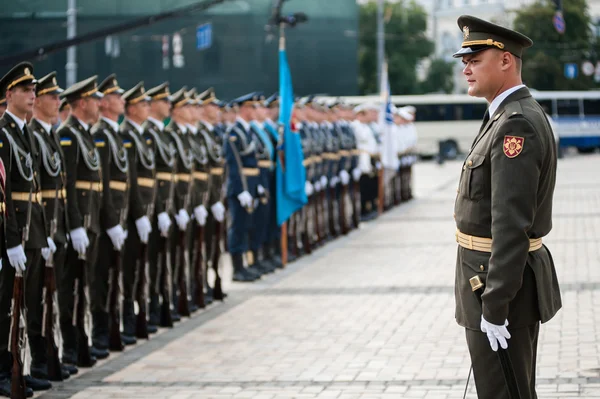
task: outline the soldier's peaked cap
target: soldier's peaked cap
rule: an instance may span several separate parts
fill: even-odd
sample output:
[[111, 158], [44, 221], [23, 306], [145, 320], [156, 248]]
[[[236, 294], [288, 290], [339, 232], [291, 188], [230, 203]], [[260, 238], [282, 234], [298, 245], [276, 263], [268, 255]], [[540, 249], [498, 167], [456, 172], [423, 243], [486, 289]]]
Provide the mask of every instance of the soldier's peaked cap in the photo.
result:
[[205, 105], [212, 104], [219, 106], [220, 106], [220, 102], [216, 96], [214, 88], [211, 87], [206, 90], [198, 95], [197, 98], [201, 105]]
[[14, 87], [18, 85], [29, 84], [35, 84], [36, 82], [35, 78], [33, 74], [33, 67], [31, 63], [27, 62], [22, 62], [15, 66], [3, 76], [0, 80], [0, 93], [3, 93], [2, 98], [5, 98], [6, 92]]
[[520, 33], [496, 24], [468, 15], [463, 15], [458, 18], [457, 23], [463, 34], [462, 48], [452, 56], [458, 58], [465, 55], [477, 53], [492, 48], [494, 48], [509, 52], [517, 57], [521, 58], [524, 49], [532, 46], [533, 42], [530, 38]]
[[169, 82], [165, 82], [161, 84], [146, 91], [146, 95], [147, 95], [152, 98], [150, 99], [153, 101], [163, 100], [170, 101], [170, 98], [171, 94], [169, 90]]
[[256, 105], [261, 102], [261, 96], [264, 101], [264, 97], [261, 92], [252, 92], [239, 97], [233, 100], [232, 102], [234, 105], [241, 106], [245, 104]]
[[103, 94], [98, 90], [97, 81], [97, 76], [95, 75], [91, 77], [77, 83], [76, 83], [65, 90], [60, 96], [61, 99], [65, 98], [69, 103], [82, 98], [95, 98], [99, 99], [103, 97]]
[[116, 74], [111, 74], [103, 81], [98, 85], [98, 90], [105, 95], [112, 94], [118, 94], [120, 95], [124, 93], [124, 90], [120, 87], [116, 78]]
[[194, 100], [189, 98], [187, 95], [187, 86], [185, 86], [179, 90], [171, 96], [171, 101], [173, 108], [177, 108], [182, 106], [189, 105], [194, 103]]
[[38, 80], [36, 86], [36, 96], [41, 96], [47, 94], [60, 94], [64, 91], [58, 84], [56, 77], [56, 72], [51, 72], [51, 73], [39, 79]]
[[277, 92], [276, 92], [266, 99], [264, 105], [267, 107], [271, 107], [278, 106], [279, 104], [279, 96]]
[[151, 97], [147, 95], [144, 86], [144, 82], [142, 81], [122, 95], [123, 100], [125, 101], [127, 105], [133, 105], [143, 101], [150, 101]]

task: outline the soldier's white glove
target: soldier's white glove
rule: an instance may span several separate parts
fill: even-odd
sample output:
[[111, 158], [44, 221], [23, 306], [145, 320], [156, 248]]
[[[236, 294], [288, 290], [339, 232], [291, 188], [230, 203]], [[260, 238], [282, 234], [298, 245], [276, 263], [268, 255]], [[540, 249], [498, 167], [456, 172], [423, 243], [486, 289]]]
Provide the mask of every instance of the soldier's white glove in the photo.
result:
[[361, 181], [360, 180], [360, 178], [362, 174], [362, 171], [359, 169], [361, 168], [354, 168], [352, 172], [353, 178], [355, 182]]
[[121, 225], [118, 224], [108, 229], [107, 228], [107, 233], [112, 243], [115, 250], [119, 251], [122, 249], [126, 236], [124, 230]]
[[377, 162], [376, 165], [376, 169], [378, 170], [382, 169], [382, 165], [381, 162]]
[[41, 253], [44, 260], [47, 260], [50, 256], [50, 255], [55, 253], [57, 248], [54, 242], [51, 237], [47, 237], [47, 239], [48, 247], [46, 247], [42, 248]]
[[242, 207], [246, 208], [252, 206], [252, 197], [248, 191], [244, 191], [237, 196], [237, 197]]
[[504, 325], [496, 325], [488, 322], [484, 319], [482, 314], [480, 327], [482, 332], [486, 333], [491, 347], [493, 351], [498, 351], [498, 342], [503, 349], [507, 349], [508, 345], [507, 340], [511, 338], [511, 336], [507, 329], [508, 324], [508, 320], [505, 321]]
[[77, 253], [81, 255], [85, 254], [86, 250], [90, 243], [86, 232], [83, 227], [79, 227], [70, 231], [70, 236], [73, 247]]
[[11, 248], [7, 249], [7, 253], [9, 260], [10, 264], [18, 271], [25, 272], [27, 258], [24, 251], [23, 247], [20, 243], [18, 246]]
[[167, 236], [172, 223], [171, 219], [167, 213], [165, 212], [160, 212], [157, 217], [158, 221], [158, 227], [160, 231], [162, 236], [165, 237]]
[[149, 239], [149, 234], [150, 234], [152, 230], [152, 226], [150, 221], [148, 217], [146, 216], [142, 216], [135, 221], [136, 226], [139, 238], [142, 243], [147, 244]]
[[350, 177], [349, 173], [345, 170], [343, 170], [339, 173], [339, 177], [343, 186], [348, 185], [349, 181], [350, 181]]
[[263, 195], [265, 192], [265, 190], [263, 186], [259, 184], [257, 187], [257, 191], [259, 195]]
[[313, 194], [314, 190], [314, 188], [312, 184], [308, 181], [306, 181], [305, 184], [305, 192], [308, 197], [309, 197]]
[[184, 209], [180, 209], [177, 215], [175, 215], [175, 219], [178, 226], [181, 231], [185, 230], [190, 219], [188, 212]]
[[316, 192], [320, 192], [321, 190], [321, 186], [320, 181], [317, 180], [314, 184], [314, 188]]
[[223, 204], [219, 201], [217, 202], [211, 206], [211, 210], [214, 217], [216, 221], [221, 222], [225, 221], [224, 220], [225, 212], [225, 208]]
[[200, 226], [204, 226], [206, 225], [206, 221], [208, 214], [208, 212], [204, 205], [200, 205], [194, 208], [194, 215], [197, 222]]
[[336, 176], [335, 176], [331, 178], [329, 182], [331, 188], [337, 187], [336, 186], [339, 182], [339, 178]]
[[328, 180], [326, 176], [321, 176], [320, 181], [322, 187], [324, 190], [327, 186]]

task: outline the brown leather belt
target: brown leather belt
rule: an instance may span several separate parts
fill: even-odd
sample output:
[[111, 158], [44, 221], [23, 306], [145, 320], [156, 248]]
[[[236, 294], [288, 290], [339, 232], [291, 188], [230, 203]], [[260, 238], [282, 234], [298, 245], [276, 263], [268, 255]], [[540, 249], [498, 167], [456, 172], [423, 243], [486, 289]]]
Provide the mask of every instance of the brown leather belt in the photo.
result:
[[[491, 253], [492, 245], [492, 239], [490, 238], [479, 237], [468, 235], [456, 230], [456, 240], [458, 244], [462, 247], [467, 249], [474, 250], [482, 252], [487, 252]], [[535, 239], [530, 239], [530, 245], [529, 252], [536, 251], [542, 247], [542, 238], [537, 238]]]

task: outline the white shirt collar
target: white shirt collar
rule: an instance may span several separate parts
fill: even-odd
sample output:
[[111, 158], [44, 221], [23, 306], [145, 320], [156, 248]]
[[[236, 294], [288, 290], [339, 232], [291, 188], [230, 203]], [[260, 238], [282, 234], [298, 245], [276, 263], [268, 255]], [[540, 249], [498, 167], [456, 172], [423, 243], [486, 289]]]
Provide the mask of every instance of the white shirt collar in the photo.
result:
[[50, 134], [52, 127], [52, 125], [41, 120], [37, 118], [35, 118], [38, 123], [43, 127], [47, 134]]
[[25, 121], [21, 119], [16, 116], [11, 112], [7, 109], [5, 112], [9, 115], [10, 115], [12, 119], [16, 122], [22, 133], [25, 123]]
[[238, 116], [236, 119], [238, 123], [239, 122], [243, 126], [246, 131], [248, 131], [250, 130], [250, 126], [249, 123], [242, 118]]
[[159, 128], [161, 132], [164, 130], [164, 126], [165, 127], [163, 122], [159, 120], [152, 117], [148, 117], [148, 120], [152, 123], [158, 128]]
[[143, 129], [140, 125], [128, 118], [127, 120], [137, 131], [141, 136], [143, 133]]
[[213, 125], [209, 122], [205, 121], [201, 121], [201, 123], [202, 123], [211, 131], [215, 130], [214, 129], [214, 125]]
[[196, 135], [198, 131], [197, 127], [190, 124], [186, 124], [186, 128], [187, 127], [189, 131], [191, 131], [192, 134]]
[[114, 132], [118, 132], [119, 131], [119, 127], [118, 123], [103, 116], [101, 116], [101, 119], [107, 122], [113, 130]]
[[84, 130], [88, 131], [89, 129], [89, 124], [86, 123], [78, 119], [77, 117], [73, 116], [81, 125], [84, 129]]
[[491, 119], [494, 115], [494, 114], [502, 102], [510, 95], [516, 91], [522, 88], [527, 87], [523, 84], [521, 84], [508, 89], [503, 92], [496, 97], [490, 104], [488, 110], [490, 118]]
[[179, 130], [181, 130], [183, 134], [187, 133], [187, 129], [186, 125], [182, 124], [176, 122], [177, 127], [178, 125]]

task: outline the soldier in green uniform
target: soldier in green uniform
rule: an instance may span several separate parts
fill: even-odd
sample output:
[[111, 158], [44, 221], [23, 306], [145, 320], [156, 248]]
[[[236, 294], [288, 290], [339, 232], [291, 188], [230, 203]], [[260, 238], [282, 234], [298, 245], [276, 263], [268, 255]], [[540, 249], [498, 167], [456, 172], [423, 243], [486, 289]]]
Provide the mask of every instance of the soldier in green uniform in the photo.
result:
[[[90, 305], [93, 323], [92, 340], [94, 349], [105, 351], [109, 348], [109, 313], [115, 309], [108, 309], [107, 305], [109, 296], [112, 290], [120, 290], [119, 284], [115, 284], [114, 273], [120, 273], [122, 260], [121, 256], [116, 256], [116, 251], [120, 252], [123, 248], [125, 237], [124, 227], [126, 223], [128, 203], [128, 168], [127, 147], [118, 133], [119, 129], [118, 120], [124, 111], [124, 101], [121, 97], [124, 91], [119, 87], [116, 77], [113, 73], [105, 79], [97, 88], [103, 95], [100, 104], [100, 117], [98, 121], [90, 130], [101, 161], [102, 195], [100, 210], [100, 222], [101, 232], [98, 245], [98, 256], [90, 271]], [[136, 343], [136, 337], [122, 334], [123, 345], [131, 345]], [[123, 308], [123, 313], [133, 313], [133, 302], [130, 308]], [[110, 348], [112, 350], [122, 350], [122, 344]]]
[[[135, 292], [139, 289], [138, 284], [147, 285], [146, 259], [140, 259], [142, 243], [147, 245], [152, 228], [150, 220], [154, 213], [154, 200], [156, 196], [155, 164], [154, 153], [143, 137], [144, 130], [142, 126], [149, 116], [150, 107], [149, 105], [150, 97], [146, 95], [144, 86], [142, 81], [122, 95], [125, 105], [125, 118], [120, 127], [120, 136], [126, 148], [129, 161], [129, 199], [127, 221], [127, 229], [128, 233], [125, 243], [123, 257], [123, 335], [129, 337], [146, 338], [148, 333], [154, 333], [158, 331], [156, 325], [146, 326], [146, 331], [136, 331], [136, 321], [133, 304], [135, 299]], [[147, 300], [144, 295], [143, 302], [138, 302], [138, 309], [146, 314]]]
[[[57, 265], [57, 282], [61, 330], [63, 341], [62, 359], [65, 364], [83, 367], [90, 367], [94, 365], [98, 357], [103, 358], [108, 356], [108, 350], [91, 350], [90, 358], [84, 359], [80, 350], [87, 345], [87, 332], [74, 325], [75, 304], [79, 305], [86, 302], [84, 286], [87, 282], [88, 269], [95, 263], [97, 252], [97, 238], [100, 232], [100, 217], [99, 212], [102, 193], [102, 185], [100, 179], [100, 157], [89, 129], [91, 124], [95, 123], [99, 116], [99, 99], [104, 96], [97, 89], [97, 77], [93, 76], [66, 89], [59, 97], [66, 99], [71, 107], [71, 114], [59, 128], [57, 132], [64, 155], [66, 178], [67, 217], [71, 244], [67, 249], [66, 259], [62, 268]], [[83, 323], [78, 314], [75, 319], [79, 324]]]
[[[24, 306], [32, 311], [26, 318], [27, 328], [34, 336], [34, 341], [41, 336], [42, 314], [41, 309], [43, 280], [42, 248], [55, 248], [53, 241], [48, 235], [43, 208], [41, 202], [39, 167], [39, 153], [34, 145], [33, 138], [25, 122], [26, 114], [32, 111], [35, 97], [35, 81], [32, 64], [25, 62], [12, 68], [0, 81], [0, 91], [6, 94], [7, 109], [0, 119], [0, 157], [6, 169], [5, 204], [5, 245], [7, 258], [3, 262], [4, 266], [0, 272], [0, 342], [0, 395], [10, 396], [11, 356], [21, 356], [8, 352], [11, 306], [15, 271], [22, 272], [24, 281]], [[49, 389], [52, 385], [46, 380], [38, 380], [26, 375], [25, 382], [27, 387], [34, 390]]]
[[[29, 129], [35, 139], [40, 155], [41, 194], [46, 217], [47, 229], [52, 234], [52, 226], [56, 226], [52, 238], [57, 248], [51, 263], [47, 263], [48, 255], [46, 250], [42, 250], [43, 257], [40, 267], [46, 273], [55, 273], [55, 265], [63, 265], [65, 260], [68, 228], [65, 215], [65, 202], [66, 194], [65, 185], [64, 158], [58, 137], [52, 125], [58, 117], [60, 100], [59, 96], [63, 91], [58, 84], [56, 78], [56, 73], [52, 72], [37, 81], [36, 88], [36, 98], [33, 111], [33, 117], [29, 125]], [[32, 358], [31, 373], [35, 378], [49, 379], [48, 372], [48, 362], [46, 350], [48, 336], [54, 332], [46, 330], [44, 335], [41, 330], [28, 331]], [[71, 373], [77, 373], [75, 366], [70, 366], [68, 372], [63, 365], [62, 378], [55, 378], [59, 381], [68, 378]], [[27, 309], [30, 315], [35, 311], [46, 312], [44, 308]], [[44, 318], [42, 313], [40, 320]]]
[[[561, 299], [555, 270], [550, 252], [541, 241], [551, 230], [552, 204], [556, 173], [556, 148], [552, 131], [542, 109], [521, 81], [521, 59], [524, 48], [532, 46], [532, 41], [522, 34], [471, 16], [461, 16], [457, 21], [464, 37], [461, 49], [453, 56], [462, 58], [470, 96], [485, 97], [489, 105], [480, 130], [473, 143], [462, 170], [455, 207], [456, 235], [459, 244], [456, 268], [456, 320], [465, 329], [479, 398], [508, 398], [500, 363], [495, 354], [499, 346], [507, 348], [512, 359], [521, 398], [536, 398], [535, 385], [536, 359], [539, 324], [549, 321], [561, 307]], [[481, 306], [472, 290], [469, 279], [478, 275], [485, 285]]]

